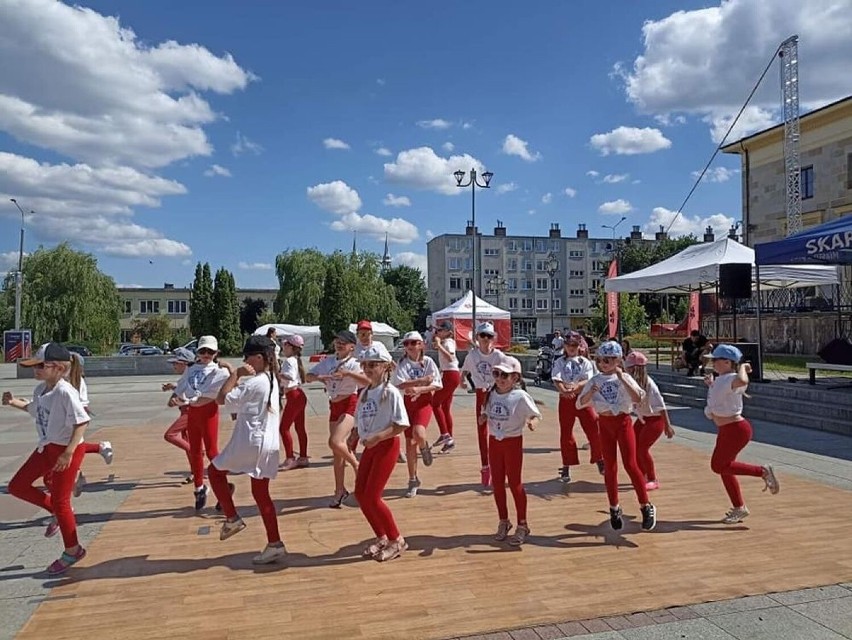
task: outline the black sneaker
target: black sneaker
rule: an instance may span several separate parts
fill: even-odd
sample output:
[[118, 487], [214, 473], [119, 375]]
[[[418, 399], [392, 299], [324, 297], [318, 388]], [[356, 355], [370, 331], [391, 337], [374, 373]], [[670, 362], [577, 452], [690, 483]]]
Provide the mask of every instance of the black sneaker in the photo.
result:
[[621, 506], [614, 508], [610, 508], [610, 519], [611, 525], [614, 530], [618, 530], [622, 529], [623, 525], [623, 521], [622, 516], [623, 512]]
[[599, 472], [600, 476], [605, 474], [605, 465], [603, 460], [600, 460], [595, 463]]
[[445, 441], [440, 453], [443, 454], [447, 454], [451, 452], [455, 447], [455, 443], [453, 438], [449, 438]]
[[206, 485], [204, 485], [198, 489], [194, 490], [195, 500], [195, 510], [198, 511], [202, 510], [206, 506], [207, 494], [207, 489]]
[[649, 503], [641, 508], [642, 518], [641, 528], [646, 531], [650, 531], [654, 529], [656, 525], [656, 510], [654, 505]]
[[564, 466], [559, 469], [559, 480], [564, 483], [568, 483], [571, 481], [570, 470], [570, 466]]
[[[235, 491], [235, 485], [232, 483], [228, 483], [229, 490], [231, 495], [233, 496]], [[217, 501], [217, 502], [214, 508], [216, 512], [221, 512], [222, 508], [220, 502]]]

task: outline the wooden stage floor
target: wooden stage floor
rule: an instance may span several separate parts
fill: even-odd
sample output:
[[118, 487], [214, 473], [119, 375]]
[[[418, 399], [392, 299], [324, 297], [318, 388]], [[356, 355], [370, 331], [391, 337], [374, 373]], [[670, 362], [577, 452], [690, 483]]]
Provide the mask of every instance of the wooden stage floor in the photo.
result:
[[[492, 497], [478, 491], [479, 465], [471, 409], [457, 409], [457, 451], [420, 470], [423, 488], [415, 500], [402, 497], [407, 480], [406, 465], [398, 464], [389, 488], [391, 506], [411, 548], [402, 558], [383, 564], [361, 559], [359, 551], [372, 534], [357, 506], [335, 511], [326, 507], [333, 483], [325, 442], [325, 417], [309, 418], [313, 467], [281, 474], [272, 486], [290, 559], [279, 565], [256, 569], [250, 559], [266, 544], [262, 525], [252, 505], [247, 477], [236, 477], [236, 499], [249, 528], [228, 541], [218, 541], [218, 520], [212, 509], [197, 517], [191, 507], [191, 487], [180, 485], [186, 459], [161, 439], [164, 428], [102, 429], [98, 436], [110, 439], [121, 454], [109, 471], [119, 481], [139, 484], [89, 547], [88, 557], [60, 581], [20, 634], [19, 638], [182, 638], [448, 638], [489, 631], [627, 613], [852, 580], [852, 538], [849, 534], [849, 492], [782, 474], [780, 495], [763, 494], [760, 479], [743, 478], [743, 489], [752, 514], [742, 525], [726, 526], [718, 522], [729, 506], [720, 479], [710, 472], [707, 455], [672, 441], [654, 447], [662, 489], [651, 494], [660, 518], [655, 532], [640, 532], [637, 503], [622, 471], [622, 503], [628, 521], [620, 534], [610, 530], [602, 478], [591, 464], [582, 465], [567, 488], [554, 480], [559, 461], [555, 412], [544, 408], [545, 419], [536, 432], [526, 436], [525, 474], [532, 534], [524, 548], [512, 549], [491, 539], [498, 520]], [[91, 484], [105, 468], [89, 463], [86, 471]]]

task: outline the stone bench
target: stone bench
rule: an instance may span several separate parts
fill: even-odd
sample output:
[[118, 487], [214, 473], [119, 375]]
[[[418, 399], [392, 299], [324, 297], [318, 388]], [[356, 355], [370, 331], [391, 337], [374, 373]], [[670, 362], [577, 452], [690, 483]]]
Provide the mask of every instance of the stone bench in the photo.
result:
[[852, 365], [844, 365], [824, 363], [805, 363], [809, 373], [809, 384], [814, 385], [816, 384], [815, 374], [817, 370], [852, 372]]

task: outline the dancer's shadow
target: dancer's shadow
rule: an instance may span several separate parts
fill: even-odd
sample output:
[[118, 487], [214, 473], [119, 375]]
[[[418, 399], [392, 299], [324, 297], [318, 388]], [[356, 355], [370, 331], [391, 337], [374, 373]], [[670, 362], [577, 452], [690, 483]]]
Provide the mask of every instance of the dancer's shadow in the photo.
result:
[[[485, 490], [480, 483], [461, 483], [457, 484], [446, 484], [433, 487], [424, 486], [419, 488], [417, 493], [418, 497], [422, 496], [429, 497], [441, 497], [470, 492], [478, 493], [482, 494], [486, 492], [490, 493], [490, 489]], [[403, 488], [385, 490], [385, 498], [394, 500], [404, 498], [407, 490]]]
[[560, 450], [559, 448], [543, 447], [525, 447], [523, 450], [524, 454], [545, 454], [559, 452]]
[[[447, 551], [460, 548], [466, 549], [466, 553], [474, 555], [493, 553], [520, 552], [526, 546], [531, 546], [565, 549], [604, 546], [608, 541], [599, 541], [591, 534], [586, 535], [576, 534], [563, 534], [552, 536], [536, 535], [532, 533], [528, 536], [524, 545], [515, 547], [511, 545], [506, 541], [495, 541], [493, 532], [488, 534], [467, 534], [443, 537], [428, 535], [420, 535], [406, 536], [406, 541], [411, 551], [417, 551], [419, 556], [426, 557], [432, 556], [437, 551]], [[635, 545], [626, 541], [625, 544]], [[586, 540], [579, 540], [585, 536]]]
[[690, 520], [678, 521], [672, 520], [660, 521], [658, 520], [655, 528], [652, 533], [673, 533], [679, 531], [716, 531], [720, 532], [735, 531], [749, 531], [749, 527], [742, 524], [732, 525], [723, 523], [719, 520]]

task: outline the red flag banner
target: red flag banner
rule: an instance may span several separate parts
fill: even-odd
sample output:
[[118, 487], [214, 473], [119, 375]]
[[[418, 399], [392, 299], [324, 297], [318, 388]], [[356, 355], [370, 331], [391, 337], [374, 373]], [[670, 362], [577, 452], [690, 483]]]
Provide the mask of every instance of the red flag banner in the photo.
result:
[[[618, 332], [619, 310], [619, 301], [617, 292], [607, 292], [606, 297], [608, 328], [608, 334], [610, 338], [616, 338]], [[610, 264], [607, 278], [615, 278], [618, 274], [618, 269], [617, 260], [614, 259]]]
[[699, 330], [700, 318], [699, 314], [700, 306], [700, 293], [696, 291], [690, 293], [689, 302], [689, 306], [687, 322], [687, 334]]

